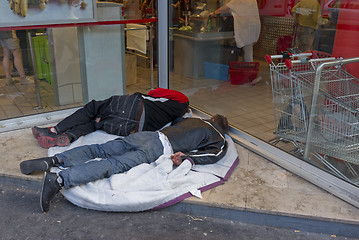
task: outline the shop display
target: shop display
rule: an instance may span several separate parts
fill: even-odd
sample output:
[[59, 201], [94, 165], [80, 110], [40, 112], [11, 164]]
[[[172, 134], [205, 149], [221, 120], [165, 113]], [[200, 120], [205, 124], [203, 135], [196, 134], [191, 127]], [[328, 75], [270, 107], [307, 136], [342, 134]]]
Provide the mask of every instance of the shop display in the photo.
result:
[[42, 25], [75, 22], [83, 22], [94, 21], [96, 8], [95, 0], [4, 0], [0, 2], [0, 27], [5, 26], [20, 26], [35, 25], [39, 24]]
[[[16, 14], [18, 14], [24, 17], [26, 16], [28, 11], [28, 7], [37, 7], [41, 10], [45, 10], [47, 3], [48, 5], [48, 0], [9, 0], [10, 5], [10, 9]], [[80, 7], [80, 9], [85, 9], [87, 5], [87, 3], [83, 0], [67, 0], [69, 1], [64, 0], [60, 0], [55, 4], [68, 2], [68, 4], [74, 7]]]

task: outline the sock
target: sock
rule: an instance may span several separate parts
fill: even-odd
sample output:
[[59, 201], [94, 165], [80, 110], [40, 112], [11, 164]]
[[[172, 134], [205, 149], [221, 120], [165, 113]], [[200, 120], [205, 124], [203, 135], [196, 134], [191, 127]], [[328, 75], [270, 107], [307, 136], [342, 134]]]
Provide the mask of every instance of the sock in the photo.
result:
[[61, 187], [65, 186], [64, 185], [64, 182], [62, 177], [59, 175], [58, 175], [57, 179], [56, 179], [58, 183], [60, 186]]
[[49, 166], [49, 168], [56, 166], [58, 166], [60, 163], [59, 159], [55, 156], [51, 156], [53, 157], [48, 157], [43, 161], [47, 162], [47, 163]]

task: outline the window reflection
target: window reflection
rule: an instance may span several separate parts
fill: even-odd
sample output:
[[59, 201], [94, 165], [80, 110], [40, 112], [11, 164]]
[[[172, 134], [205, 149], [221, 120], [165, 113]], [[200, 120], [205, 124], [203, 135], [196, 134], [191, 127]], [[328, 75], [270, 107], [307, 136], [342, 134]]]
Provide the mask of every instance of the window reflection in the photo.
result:
[[[273, 76], [265, 59], [265, 55], [276, 55], [306, 53], [315, 54], [314, 58], [341, 57], [350, 58], [359, 56], [357, 40], [359, 36], [357, 14], [359, 2], [350, 0], [275, 0], [271, 1], [259, 0], [246, 0], [208, 1], [181, 1], [192, 3], [183, 11], [179, 11], [178, 28], [174, 24], [172, 57], [174, 64], [170, 78], [170, 87], [188, 94], [192, 105], [212, 114], [219, 113], [227, 116], [232, 125], [267, 142], [278, 136], [279, 129], [284, 135], [276, 146], [303, 159], [303, 153], [307, 142], [308, 124], [312, 106], [314, 78], [305, 85], [291, 82], [294, 72], [298, 71], [313, 77], [316, 69], [309, 65], [301, 65], [294, 69], [282, 73], [287, 81], [273, 86]], [[253, 59], [247, 60], [241, 57], [245, 51], [236, 38], [236, 21], [241, 11], [227, 6], [239, 6], [243, 9], [250, 4], [255, 4], [258, 10], [260, 23], [258, 38], [253, 41]], [[357, 185], [358, 166], [357, 162], [343, 160], [326, 151], [317, 151], [311, 148], [311, 153], [321, 153], [307, 161]], [[355, 90], [359, 75], [359, 67], [356, 63], [346, 64], [344, 72], [354, 77], [350, 89]], [[248, 38], [256, 33], [255, 23], [246, 23], [250, 34], [244, 34]], [[284, 138], [292, 131], [296, 134], [295, 146]], [[296, 122], [287, 122], [282, 116], [287, 114], [296, 114]], [[248, 10], [243, 13], [247, 20], [255, 15]], [[324, 107], [321, 98], [318, 108]], [[257, 64], [244, 65], [244, 61]], [[293, 98], [300, 93], [302, 94], [300, 98]], [[351, 114], [350, 119], [352, 125], [354, 119]], [[334, 95], [329, 90], [328, 95]]]

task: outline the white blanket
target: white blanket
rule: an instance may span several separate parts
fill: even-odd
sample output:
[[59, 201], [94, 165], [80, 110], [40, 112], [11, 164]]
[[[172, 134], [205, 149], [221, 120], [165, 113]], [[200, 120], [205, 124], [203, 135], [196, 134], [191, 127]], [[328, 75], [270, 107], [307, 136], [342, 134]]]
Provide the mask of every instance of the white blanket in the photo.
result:
[[[71, 202], [76, 205], [85, 208], [104, 211], [127, 212], [136, 212], [165, 207], [178, 202], [193, 195], [202, 198], [201, 192], [224, 183], [239, 161], [237, 151], [231, 138], [226, 136], [229, 147], [226, 156], [215, 164], [201, 165], [192, 166], [188, 160], [184, 161], [179, 167], [175, 167], [172, 163], [170, 156], [163, 155], [153, 163], [149, 164], [142, 164], [129, 170], [128, 172], [113, 175], [109, 178], [99, 180], [61, 191], [64, 196]], [[102, 131], [97, 131], [80, 138], [67, 147], [53, 147], [48, 150], [48, 155], [50, 156], [78, 146], [89, 144], [102, 143], [119, 137], [117, 136], [108, 134]]]

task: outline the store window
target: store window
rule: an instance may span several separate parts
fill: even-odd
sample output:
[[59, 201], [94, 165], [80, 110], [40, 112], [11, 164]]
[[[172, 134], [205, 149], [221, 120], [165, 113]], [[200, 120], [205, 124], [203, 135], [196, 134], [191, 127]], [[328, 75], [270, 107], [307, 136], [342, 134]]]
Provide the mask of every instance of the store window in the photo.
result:
[[[276, 0], [272, 1], [250, 0], [236, 0], [224, 1], [210, 0], [196, 1], [184, 0], [171, 2], [169, 6], [170, 31], [169, 58], [169, 84], [170, 88], [184, 92], [189, 98], [192, 105], [210, 114], [222, 114], [227, 116], [234, 127], [260, 139], [350, 183], [359, 186], [358, 175], [359, 171], [357, 135], [358, 115], [357, 111], [358, 77], [358, 64], [344, 59], [359, 57], [357, 38], [359, 21], [355, 17], [359, 10], [358, 1], [344, 0], [339, 1], [331, 0]], [[320, 63], [330, 62], [334, 64], [324, 68], [317, 80], [315, 75]], [[320, 82], [317, 91], [315, 87], [315, 81]]]
[[[155, 86], [155, 76], [156, 72], [153, 66], [155, 59], [153, 48], [155, 40], [155, 26], [157, 21], [153, 4], [138, 0], [118, 1], [101, 1], [83, 0], [58, 3], [51, 2], [40, 5], [29, 3], [16, 9], [13, 1], [7, 1], [0, 4], [0, 37], [7, 34], [19, 41], [19, 46], [14, 55], [0, 47], [0, 56], [6, 66], [0, 67], [0, 120], [9, 121], [16, 118], [67, 109], [79, 107], [93, 99], [103, 99], [113, 95], [119, 95], [135, 91], [147, 91]], [[136, 84], [141, 84], [142, 90]]]

